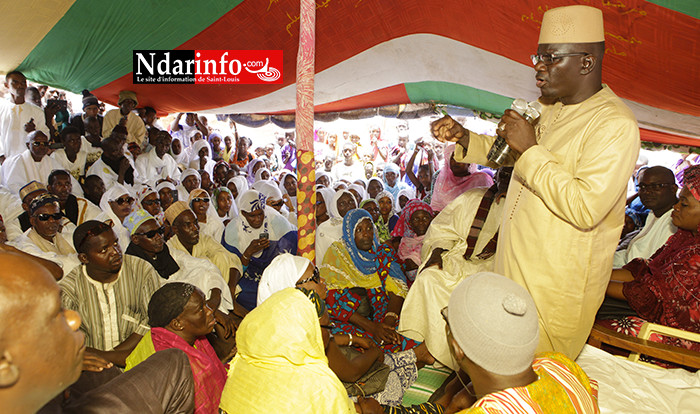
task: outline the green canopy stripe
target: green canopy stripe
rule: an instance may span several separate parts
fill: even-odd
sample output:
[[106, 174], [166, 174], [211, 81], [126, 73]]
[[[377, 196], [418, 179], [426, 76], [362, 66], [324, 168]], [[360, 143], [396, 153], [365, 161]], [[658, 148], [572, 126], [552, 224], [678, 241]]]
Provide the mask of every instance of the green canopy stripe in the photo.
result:
[[[116, 0], [101, 2], [90, 0], [77, 0], [65, 14], [21, 63], [18, 69], [30, 79], [78, 93], [85, 88], [93, 90], [131, 72], [133, 57], [132, 51], [141, 49], [166, 50], [177, 48], [240, 4], [244, 0], [206, 0], [194, 2], [183, 0], [138, 1]], [[147, 38], [139, 35], [145, 32], [151, 33]]]
[[500, 115], [502, 115], [505, 109], [509, 108], [514, 98], [504, 96], [463, 85], [454, 83], [434, 81], [424, 81], [426, 82], [405, 83], [406, 91], [412, 103], [441, 103], [465, 107]]
[[696, 0], [647, 0], [648, 2], [673, 10], [677, 12], [682, 13], [695, 18], [700, 18], [700, 1]]

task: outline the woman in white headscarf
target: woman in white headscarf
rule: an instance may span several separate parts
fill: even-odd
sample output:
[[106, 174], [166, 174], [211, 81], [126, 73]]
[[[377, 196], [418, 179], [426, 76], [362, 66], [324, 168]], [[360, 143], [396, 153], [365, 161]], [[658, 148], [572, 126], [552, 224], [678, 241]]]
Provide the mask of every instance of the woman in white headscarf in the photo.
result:
[[351, 184], [348, 189], [353, 195], [355, 198], [358, 206], [366, 197], [366, 191], [364, 187], [358, 184]]
[[285, 200], [285, 204], [290, 212], [296, 212], [297, 208], [297, 199], [296, 195], [297, 187], [297, 178], [296, 174], [291, 172], [283, 171], [280, 177], [279, 184], [279, 188], [282, 194], [283, 199]]
[[290, 222], [295, 228], [297, 225], [297, 217], [296, 213], [290, 212], [285, 204], [282, 194], [278, 187], [271, 181], [258, 181], [253, 186], [253, 188], [263, 194], [266, 198], [266, 205], [273, 208]]
[[415, 189], [411, 188], [406, 188], [401, 190], [400, 190], [394, 201], [394, 210], [397, 215], [402, 211], [406, 203], [410, 200], [415, 198]]
[[103, 212], [94, 219], [104, 222], [111, 225], [119, 241], [122, 252], [125, 252], [130, 242], [130, 234], [128, 229], [123, 224], [123, 220], [133, 211], [135, 199], [129, 189], [118, 183], [114, 183], [103, 195], [100, 201], [100, 207]]
[[186, 201], [189, 197], [189, 193], [195, 189], [200, 188], [201, 182], [201, 175], [196, 169], [188, 168], [181, 173], [180, 183], [177, 187], [178, 193], [178, 200]]
[[202, 189], [196, 189], [189, 193], [188, 204], [191, 210], [195, 213], [200, 229], [200, 234], [205, 234], [211, 237], [217, 242], [221, 242], [224, 229], [224, 225], [215, 209], [208, 193]]
[[179, 137], [173, 136], [172, 138], [170, 154], [173, 158], [180, 168], [184, 168], [189, 163], [188, 154], [183, 145]]
[[211, 159], [211, 149], [209, 143], [205, 140], [197, 140], [192, 147], [192, 151], [189, 162], [189, 168], [192, 168], [196, 170], [204, 170], [209, 173], [210, 177], [214, 176], [213, 172], [216, 162]]
[[227, 181], [226, 186], [231, 192], [234, 199], [235, 204], [238, 205], [239, 199], [242, 194], [249, 190], [249, 184], [245, 176], [235, 176]]
[[263, 160], [259, 158], [256, 158], [248, 163], [246, 171], [248, 184], [252, 185], [255, 181], [257, 171], [262, 168], [265, 168], [265, 164]]
[[347, 190], [340, 190], [335, 193], [331, 202], [325, 205], [329, 213], [330, 219], [318, 225], [316, 233], [315, 247], [316, 257], [319, 262], [323, 260], [326, 252], [333, 242], [340, 240], [342, 233], [342, 224], [344, 215], [349, 211], [357, 207], [357, 203], [353, 194]]
[[323, 223], [330, 220], [330, 213], [329, 208], [335, 195], [335, 191], [331, 189], [320, 186], [316, 190], [317, 197], [316, 198], [316, 220], [317, 228]]
[[321, 170], [316, 170], [316, 175], [315, 173], [316, 180], [316, 184], [318, 184], [322, 185], [327, 188], [331, 188], [332, 186], [333, 181], [332, 176], [325, 171]]
[[262, 167], [256, 171], [255, 176], [254, 178], [255, 182], [265, 181], [269, 181], [271, 178], [271, 173], [269, 169], [265, 167]]
[[249, 310], [254, 308], [257, 303], [257, 297], [258, 283], [264, 270], [277, 255], [287, 252], [295, 254], [297, 250], [297, 231], [286, 219], [275, 210], [265, 205], [265, 196], [257, 191], [253, 190], [248, 190], [239, 197], [238, 207], [240, 211], [240, 215], [229, 222], [224, 231], [223, 244], [228, 250], [238, 255], [244, 267], [243, 275], [239, 283], [242, 291], [236, 299], [240, 305]]

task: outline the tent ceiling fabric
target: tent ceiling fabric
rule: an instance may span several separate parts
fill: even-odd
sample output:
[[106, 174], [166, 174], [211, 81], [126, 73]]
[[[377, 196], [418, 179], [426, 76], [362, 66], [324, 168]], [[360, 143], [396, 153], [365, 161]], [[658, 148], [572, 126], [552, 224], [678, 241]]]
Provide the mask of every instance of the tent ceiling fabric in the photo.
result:
[[24, 0], [22, 1], [5, 1], [0, 4], [0, 14], [3, 18], [0, 30], [2, 34], [2, 56], [0, 60], [0, 73], [5, 74], [17, 68], [31, 50], [35, 48], [38, 44], [64, 15], [73, 4], [75, 0], [55, 0], [51, 1], [41, 0]]
[[[529, 55], [535, 52], [542, 13], [548, 8], [578, 3], [603, 9], [606, 32], [606, 51], [603, 80], [621, 97], [629, 102], [644, 128], [700, 139], [700, 93], [699, 4], [698, 0], [551, 0], [545, 4], [535, 0], [493, 0], [487, 3], [459, 0], [405, 0], [399, 3], [379, 0], [317, 0], [316, 55], [316, 111], [339, 111], [371, 106], [427, 102], [457, 104], [500, 114], [516, 96], [532, 99], [537, 96]], [[84, 88], [90, 89], [101, 99], [114, 104], [121, 89], [136, 90], [141, 105], [152, 105], [160, 112], [197, 111], [215, 113], [290, 113], [294, 108], [294, 77], [298, 38], [299, 0], [237, 1], [161, 1], [135, 2], [120, 0], [98, 4], [89, 0], [44, 2], [28, 1], [34, 8], [55, 10], [49, 19], [24, 18], [23, 27], [41, 21], [45, 37], [13, 48], [14, 54], [0, 56], [0, 69], [9, 70], [21, 59], [20, 69], [32, 80], [78, 92]], [[276, 85], [131, 85], [132, 49], [280, 49], [284, 51], [283, 84]], [[1, 28], [6, 44], [22, 40], [21, 31]], [[27, 47], [23, 59], [16, 51]]]

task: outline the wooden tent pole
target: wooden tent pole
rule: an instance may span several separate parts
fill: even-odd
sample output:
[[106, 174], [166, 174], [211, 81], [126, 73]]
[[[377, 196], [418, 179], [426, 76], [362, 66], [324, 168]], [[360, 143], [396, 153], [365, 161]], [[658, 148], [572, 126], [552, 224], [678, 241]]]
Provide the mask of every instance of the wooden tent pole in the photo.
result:
[[298, 254], [315, 262], [315, 203], [316, 199], [315, 188], [315, 166], [313, 130], [314, 116], [314, 84], [315, 62], [315, 17], [316, 5], [314, 0], [300, 0], [300, 25], [299, 46], [297, 58], [296, 81], [296, 106], [295, 115], [297, 154], [297, 167], [298, 179], [297, 184]]

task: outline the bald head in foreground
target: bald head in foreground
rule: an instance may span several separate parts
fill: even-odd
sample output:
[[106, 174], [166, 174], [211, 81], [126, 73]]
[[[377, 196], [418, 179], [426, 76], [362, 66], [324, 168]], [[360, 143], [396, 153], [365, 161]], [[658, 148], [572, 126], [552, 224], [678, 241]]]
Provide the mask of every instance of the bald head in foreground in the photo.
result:
[[[3, 322], [0, 326], [0, 407], [7, 413], [31, 413], [35, 412], [64, 389], [77, 380], [81, 373], [84, 349], [84, 335], [79, 330], [81, 319], [77, 312], [63, 309], [61, 305], [61, 290], [48, 270], [24, 256], [13, 253], [0, 252], [0, 318]], [[28, 303], [37, 303], [43, 306], [27, 306]]]

